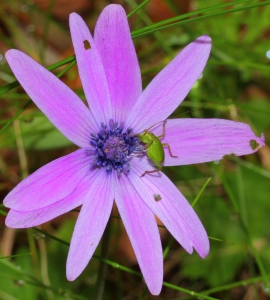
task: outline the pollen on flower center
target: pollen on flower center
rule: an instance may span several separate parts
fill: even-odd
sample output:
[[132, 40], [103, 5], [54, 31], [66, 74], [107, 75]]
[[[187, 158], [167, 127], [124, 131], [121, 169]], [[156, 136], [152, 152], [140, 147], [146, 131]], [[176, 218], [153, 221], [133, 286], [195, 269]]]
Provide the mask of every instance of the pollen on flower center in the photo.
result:
[[108, 140], [105, 142], [104, 147], [104, 151], [106, 154], [108, 159], [117, 161], [121, 161], [124, 157], [128, 155], [128, 146], [125, 142], [123, 138], [120, 136], [109, 136]]
[[129, 162], [131, 154], [135, 154], [140, 152], [142, 148], [139, 140], [137, 136], [132, 133], [132, 129], [128, 128], [123, 132], [124, 127], [124, 123], [122, 121], [119, 126], [118, 123], [111, 120], [109, 122], [109, 126], [107, 126], [102, 122], [100, 131], [96, 134], [92, 133], [90, 143], [94, 148], [94, 156], [93, 165], [99, 167], [104, 167], [109, 174], [112, 170], [116, 170], [119, 175], [122, 171], [127, 174], [129, 171]]

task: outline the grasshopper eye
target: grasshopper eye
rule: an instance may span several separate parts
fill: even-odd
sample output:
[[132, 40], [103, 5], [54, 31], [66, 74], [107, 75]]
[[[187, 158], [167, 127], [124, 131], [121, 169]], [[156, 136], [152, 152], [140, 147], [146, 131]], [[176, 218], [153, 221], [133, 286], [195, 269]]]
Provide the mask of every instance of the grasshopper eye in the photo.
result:
[[90, 42], [88, 40], [84, 40], [83, 42], [84, 46], [84, 49], [87, 50], [91, 49]]

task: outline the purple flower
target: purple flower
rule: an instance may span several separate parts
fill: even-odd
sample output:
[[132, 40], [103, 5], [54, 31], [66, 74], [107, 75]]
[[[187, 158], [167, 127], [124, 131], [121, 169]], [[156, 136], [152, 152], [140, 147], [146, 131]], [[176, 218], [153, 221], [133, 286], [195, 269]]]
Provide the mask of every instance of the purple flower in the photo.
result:
[[[96, 25], [94, 40], [82, 18], [73, 12], [70, 17], [71, 33], [81, 79], [90, 110], [84, 104], [75, 93], [51, 73], [19, 50], [8, 50], [6, 57], [15, 75], [25, 90], [38, 107], [62, 133], [81, 149], [53, 161], [35, 172], [25, 179], [6, 196], [4, 204], [11, 209], [6, 219], [6, 226], [17, 228], [24, 228], [39, 225], [82, 205], [72, 238], [67, 261], [67, 278], [72, 281], [79, 276], [90, 260], [100, 240], [111, 213], [114, 199], [136, 254], [143, 275], [150, 291], [155, 295], [160, 294], [163, 278], [163, 263], [161, 242], [155, 218], [155, 214], [188, 253], [192, 253], [193, 247], [203, 259], [209, 253], [209, 241], [204, 228], [193, 209], [180, 192], [162, 172], [141, 176], [145, 171], [154, 169], [153, 164], [141, 150], [142, 146], [136, 134], [167, 118], [179, 105], [203, 71], [211, 49], [211, 39], [204, 34], [181, 51], [170, 64], [163, 69], [142, 93], [140, 69], [131, 36], [125, 12], [120, 5], [109, 5], [103, 10]], [[177, 158], [170, 156], [166, 146], [164, 166], [182, 165], [206, 162], [220, 159], [228, 154], [243, 155], [253, 153], [264, 145], [263, 137], [258, 139], [247, 124], [219, 119], [167, 119], [165, 136], [161, 142], [169, 144], [173, 153]], [[162, 122], [150, 130], [157, 135], [162, 133]]]

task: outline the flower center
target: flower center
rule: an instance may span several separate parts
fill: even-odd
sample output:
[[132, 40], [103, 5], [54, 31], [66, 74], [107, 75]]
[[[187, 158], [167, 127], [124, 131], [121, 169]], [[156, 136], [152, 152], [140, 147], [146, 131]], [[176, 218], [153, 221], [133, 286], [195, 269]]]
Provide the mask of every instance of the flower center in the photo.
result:
[[124, 127], [124, 123], [122, 121], [119, 126], [118, 123], [111, 120], [109, 122], [109, 126], [107, 126], [102, 122], [100, 131], [96, 134], [92, 133], [90, 143], [94, 148], [94, 156], [93, 165], [97, 167], [105, 167], [107, 172], [110, 173], [115, 169], [119, 175], [122, 171], [127, 174], [130, 167], [129, 162], [131, 154], [137, 154], [141, 152], [142, 148], [138, 137], [133, 134], [131, 128], [127, 128], [125, 132], [123, 132]]
[[113, 160], [117, 162], [120, 162], [124, 157], [128, 155], [128, 146], [125, 142], [123, 138], [120, 136], [109, 136], [108, 140], [104, 143], [104, 152], [105, 152], [108, 159]]

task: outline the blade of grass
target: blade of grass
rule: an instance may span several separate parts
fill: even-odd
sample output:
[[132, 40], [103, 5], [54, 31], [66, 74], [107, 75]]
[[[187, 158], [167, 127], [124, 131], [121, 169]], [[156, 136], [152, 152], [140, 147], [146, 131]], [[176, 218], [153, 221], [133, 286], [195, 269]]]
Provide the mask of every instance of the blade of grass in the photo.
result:
[[70, 68], [76, 64], [76, 60], [73, 60], [69, 65], [58, 74], [57, 75], [58, 78], [61, 78]]
[[[162, 29], [166, 29], [164, 28], [159, 28], [161, 25], [166, 24], [185, 18], [199, 14], [213, 9], [216, 9], [225, 7], [251, 1], [252, 0], [243, 0], [239, 1], [232, 1], [225, 4], [221, 4], [202, 9], [196, 11], [172, 18], [168, 19], [167, 20], [150, 25], [138, 30], [132, 32], [133, 39], [134, 38], [151, 33], [151, 32], [148, 30], [157, 28]], [[47, 69], [51, 71], [57, 68], [75, 60], [75, 56], [73, 55], [72, 55], [48, 67]], [[0, 87], [0, 95], [4, 94], [5, 93], [18, 86], [19, 86], [18, 80], [13, 82], [8, 84], [4, 86]], [[224, 14], [232, 12], [234, 12], [234, 10], [227, 10], [225, 11], [217, 13], [220, 14]], [[266, 1], [267, 3], [263, 2], [255, 5], [256, 6], [266, 5], [270, 3], [270, 1]], [[255, 6], [247, 6], [244, 8], [239, 9], [241, 10], [249, 8], [253, 8]], [[210, 15], [204, 16], [201, 17], [211, 17], [212, 15], [208, 14]], [[178, 24], [174, 23], [173, 26], [177, 26]], [[189, 21], [196, 20], [194, 19], [190, 19]]]
[[173, 244], [174, 240], [174, 239], [175, 238], [171, 237], [168, 244], [167, 245], [164, 251], [163, 252], [163, 259], [165, 259], [167, 255]]
[[[99, 266], [97, 283], [96, 284], [96, 288], [95, 299], [98, 300], [102, 300], [103, 298], [105, 286], [106, 278], [107, 265], [104, 261], [100, 261]], [[109, 220], [106, 226], [104, 233], [102, 237], [101, 254], [102, 258], [106, 258], [108, 257], [111, 232], [112, 222], [112, 218], [109, 218]]]
[[63, 289], [59, 288], [55, 288], [50, 286], [45, 285], [39, 282], [33, 282], [28, 280], [24, 280], [27, 284], [39, 287], [52, 292], [56, 295], [58, 295], [68, 299], [84, 300], [88, 300], [90, 298], [86, 298], [80, 295], [79, 295], [72, 293], [68, 290]]
[[15, 120], [16, 120], [19, 115], [33, 102], [30, 99], [16, 114], [5, 123], [5, 124], [2, 128], [1, 127], [0, 134], [8, 128], [11, 123]]
[[219, 170], [218, 172], [217, 172], [223, 186], [224, 187], [227, 194], [230, 200], [231, 201], [235, 211], [239, 214], [239, 206], [235, 197], [231, 189], [229, 184], [223, 175]]
[[[163, 35], [159, 32], [155, 32], [154, 35], [158, 43], [160, 48], [164, 48], [163, 49], [169, 56], [173, 56], [173, 52], [171, 48], [166, 42], [163, 37]], [[145, 12], [141, 10], [142, 11], [138, 11], [139, 18], [146, 24], [148, 25], [152, 24], [152, 22], [151, 20]], [[134, 9], [135, 9], [137, 4], [136, 4], [135, 0], [126, 0], [127, 3]]]
[[163, 282], [163, 286], [169, 287], [169, 288], [180, 291], [186, 294], [193, 296], [198, 297], [198, 299], [203, 299], [214, 300], [218, 300], [217, 298], [209, 297], [200, 293], [199, 293], [193, 291], [187, 290], [185, 289], [174, 285], [166, 282]]
[[[109, 265], [113, 267], [129, 273], [134, 275], [142, 277], [141, 273], [135, 271], [131, 269], [126, 267], [107, 259], [105, 259], [97, 255], [93, 255], [94, 258], [101, 260]], [[181, 291], [185, 293], [190, 295], [199, 297], [203, 299], [216, 300], [216, 298], [208, 297], [202, 294], [198, 293], [188, 290], [182, 288], [166, 282], [163, 282], [163, 285], [173, 289], [176, 290]], [[41, 233], [42, 233], [46, 236], [63, 244], [67, 246], [71, 245], [69, 243], [62, 240], [49, 234], [46, 232], [37, 228], [35, 228], [33, 229]]]
[[6, 212], [0, 209], [0, 214], [4, 216], [8, 215], [7, 214]]
[[268, 71], [270, 70], [270, 66], [268, 65], [267, 65], [256, 63], [244, 61], [228, 61], [216, 60], [210, 59], [208, 62], [209, 64], [214, 65], [223, 65], [237, 67], [240, 69], [241, 68], [252, 68], [256, 70], [263, 70]]
[[44, 22], [42, 39], [40, 49], [40, 59], [42, 63], [43, 65], [45, 60], [45, 59], [46, 41], [48, 36], [50, 23], [52, 15], [53, 9], [55, 5], [56, 0], [50, 0], [49, 6], [46, 12], [45, 17], [45, 22]]
[[242, 175], [242, 170], [240, 165], [238, 165], [236, 173], [238, 175], [236, 176], [238, 184], [237, 185], [238, 187], [240, 208], [242, 223], [248, 238], [249, 246], [250, 247], [257, 265], [262, 276], [266, 288], [267, 286], [269, 292], [270, 286], [268, 280], [268, 275], [257, 250], [253, 245], [253, 242], [250, 234], [247, 210], [246, 200], [244, 187]]
[[6, 256], [0, 257], [0, 259], [12, 258], [15, 257], [27, 255], [31, 255], [33, 253], [23, 253], [25, 254], [21, 254]]
[[[180, 16], [173, 18], [168, 19], [164, 21], [156, 23], [152, 25], [147, 26], [142, 29], [138, 30], [132, 32], [132, 37], [135, 38], [145, 35], [149, 34], [158, 30], [162, 30], [168, 28], [174, 27], [184, 23], [190, 22], [202, 19], [216, 16], [235, 12], [253, 8], [270, 4], [270, 1], [266, 1], [253, 5], [246, 6], [242, 8], [236, 9], [229, 9], [225, 11], [220, 12], [206, 15], [191, 19], [186, 20], [181, 22], [177, 22], [163, 27], [158, 27], [164, 24], [174, 22], [174, 20], [177, 20], [191, 16], [204, 12], [208, 10], [220, 8], [233, 5], [234, 4], [238, 4], [251, 1], [252, 0], [247, 0], [243, 1], [233, 1], [225, 4], [213, 6], [209, 8], [200, 10]], [[75, 60], [75, 56], [71, 56], [58, 62], [52, 65], [47, 68], [48, 70], [52, 70]], [[18, 86], [19, 86], [18, 80], [6, 85], [0, 88], [0, 95], [1, 95]]]
[[221, 242], [224, 242], [230, 244], [235, 244], [232, 242], [228, 241], [213, 237], [208, 236], [209, 239]]
[[[50, 286], [48, 286], [42, 283], [34, 278], [31, 278], [32, 280], [27, 279], [23, 277], [23, 279], [19, 278], [14, 275], [12, 277], [12, 275], [0, 273], [0, 277], [1, 276], [12, 281], [14, 283], [18, 282], [20, 280], [22, 281], [22, 285], [29, 284], [29, 285], [39, 287], [52, 292], [56, 295], [61, 296], [65, 298], [70, 297], [69, 299], [85, 300], [90, 299], [79, 295], [72, 293], [68, 290], [63, 289], [61, 288], [57, 288]], [[25, 276], [30, 277], [30, 276], [22, 271], [23, 272], [19, 272], [20, 276]]]
[[[265, 285], [268, 289], [268, 292], [270, 289], [268, 279], [269, 276], [266, 271], [264, 267], [258, 252], [254, 246], [247, 226], [247, 221], [246, 212], [241, 210], [245, 209], [246, 204], [243, 204], [243, 201], [245, 201], [244, 191], [243, 190], [239, 192], [240, 194], [240, 204], [238, 205], [230, 186], [227, 182], [225, 178], [221, 173], [220, 170], [218, 173], [222, 183], [233, 205], [235, 210], [238, 212], [241, 226], [243, 229], [247, 237], [248, 241], [248, 245], [251, 249], [254, 258], [262, 276]], [[241, 180], [241, 173], [237, 173], [237, 181]], [[243, 186], [241, 182], [238, 185], [240, 189], [244, 189], [241, 187]], [[238, 168], [240, 167], [238, 164]]]
[[48, 233], [42, 230], [35, 227], [36, 228], [32, 228], [36, 231], [45, 235], [45, 237], [49, 237], [49, 238], [54, 240], [64, 245], [69, 246], [70, 246], [70, 243], [67, 242], [52, 235], [51, 235]]
[[[251, 278], [241, 281], [234, 282], [229, 284], [223, 285], [216, 287], [212, 288], [208, 290], [203, 291], [202, 294], [206, 294], [207, 295], [219, 292], [221, 291], [233, 289], [233, 288], [241, 286], [245, 286], [249, 284], [255, 283], [263, 280], [264, 277], [260, 276], [261, 277], [255, 277]], [[268, 275], [268, 279], [270, 279], [270, 275]]]
[[[72, 62], [76, 60], [74, 55], [73, 55], [58, 62], [51, 65], [52, 66], [47, 67], [48, 70], [51, 71], [57, 68]], [[0, 87], [0, 95], [1, 95], [20, 85], [18, 81], [15, 81], [11, 83], [4, 86]]]
[[[1, 128], [0, 133], [0, 134], [7, 129], [12, 122], [17, 119], [17, 118], [32, 102], [32, 100], [29, 100], [12, 118], [7, 121], [5, 125]], [[73, 61], [71, 61], [69, 65], [56, 76], [59, 78], [65, 74], [76, 62], [75, 58]], [[53, 66], [52, 64], [51, 68]], [[1, 95], [1, 91], [0, 93]]]
[[194, 201], [192, 202], [191, 206], [194, 207], [201, 196], [203, 192], [209, 183], [212, 178], [211, 176], [205, 183], [202, 188], [197, 195]]
[[175, 22], [180, 20], [183, 19], [207, 12], [218, 9], [228, 7], [234, 5], [242, 4], [243, 3], [253, 1], [251, 0], [238, 0], [236, 1], [226, 2], [226, 3], [215, 5], [205, 8], [187, 13], [174, 17], [161, 21], [156, 23], [137, 30], [132, 32], [132, 34], [143, 33], [141, 32], [147, 31], [151, 29], [157, 28], [163, 25], [167, 25], [169, 23]]
[[172, 24], [162, 26], [151, 29], [150, 30], [144, 29], [144, 31], [140, 33], [136, 32], [132, 32], [132, 38], [134, 39], [144, 35], [147, 35], [154, 32], [178, 26], [184, 24], [204, 19], [212, 17], [215, 17], [220, 16], [226, 14], [233, 13], [241, 11], [258, 7], [268, 5], [270, 4], [270, 1], [265, 1], [255, 4], [251, 5], [247, 5], [243, 7], [239, 8], [230, 9], [223, 11], [215, 13], [205, 15], [196, 17], [191, 19], [184, 20], [179, 22], [175, 22]]
[[127, 18], [129, 18], [138, 11], [143, 8], [146, 4], [150, 2], [150, 0], [146, 0], [144, 1], [140, 4], [127, 15]]
[[270, 172], [266, 170], [255, 165], [254, 164], [244, 160], [237, 158], [239, 157], [235, 157], [231, 156], [233, 157], [229, 157], [227, 158], [235, 162], [236, 162], [240, 165], [255, 172], [260, 175], [269, 179], [270, 179]]
[[[141, 276], [142, 275], [138, 272], [136, 272], [126, 267], [122, 266], [117, 263], [114, 262], [107, 259], [105, 259], [97, 255], [93, 255], [93, 257], [103, 261], [115, 268], [117, 268], [123, 270], [132, 274]], [[60, 243], [67, 246], [70, 246], [70, 243], [67, 242], [52, 235], [42, 230], [37, 228], [32, 228], [36, 231], [43, 234], [47, 237]]]

